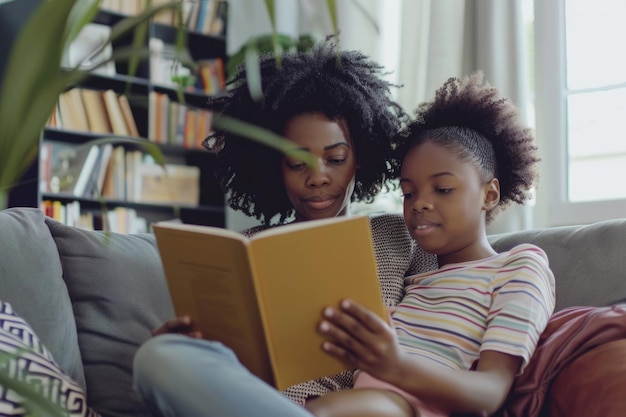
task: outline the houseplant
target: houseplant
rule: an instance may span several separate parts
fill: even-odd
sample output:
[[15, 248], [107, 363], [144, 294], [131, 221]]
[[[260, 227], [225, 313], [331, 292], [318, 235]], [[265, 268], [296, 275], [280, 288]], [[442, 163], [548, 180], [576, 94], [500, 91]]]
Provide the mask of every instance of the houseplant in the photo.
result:
[[[83, 27], [98, 14], [99, 0], [65, 0], [60, 2], [50, 1], [41, 1], [19, 32], [13, 44], [0, 86], [0, 210], [7, 207], [9, 192], [18, 182], [37, 157], [40, 135], [60, 94], [71, 86], [79, 83], [90, 75], [78, 65], [74, 68], [62, 68], [61, 63], [64, 52]], [[134, 31], [134, 42], [129, 48], [115, 51], [111, 59], [128, 61], [130, 70], [137, 67], [139, 60], [148, 56], [148, 51], [144, 47], [150, 19], [155, 15], [170, 9], [180, 9], [183, 0], [173, 1], [155, 6], [148, 0], [146, 9], [138, 15], [125, 18], [115, 25], [111, 31], [110, 42]], [[38, 390], [24, 382], [13, 379], [4, 371], [3, 364], [14, 359], [14, 355], [0, 357], [0, 385], [17, 393], [24, 399], [24, 406], [31, 415], [66, 415], [60, 407], [39, 394]], [[287, 152], [294, 153], [306, 161], [313, 163], [301, 150], [293, 150], [289, 142], [270, 132], [232, 120], [216, 117], [214, 121], [220, 128], [229, 129]], [[163, 157], [155, 144], [139, 139], [101, 138], [97, 142], [114, 141], [131, 141], [139, 144], [159, 162], [163, 163]], [[182, 30], [178, 40], [178, 55], [180, 60], [190, 60], [189, 55], [184, 47], [184, 34]], [[266, 0], [265, 4], [273, 22], [274, 1]], [[255, 61], [254, 53], [246, 53], [247, 65], [253, 65]], [[329, 6], [335, 2], [328, 1]]]
[[[8, 193], [17, 183], [36, 158], [40, 135], [60, 93], [89, 76], [88, 72], [77, 67], [68, 69], [62, 67], [61, 62], [64, 52], [83, 27], [94, 18], [98, 10], [99, 0], [72, 0], [60, 2], [42, 1], [33, 12], [18, 34], [10, 52], [1, 86], [0, 103], [0, 209], [6, 208], [8, 203]], [[124, 19], [112, 30], [111, 41], [135, 30], [135, 42], [129, 50], [119, 51], [113, 59], [129, 59], [130, 65], [135, 67], [139, 59], [147, 53], [139, 50], [142, 39], [145, 35], [149, 18], [168, 8], [179, 7], [179, 1], [153, 7], [149, 7], [140, 15]], [[162, 158], [156, 148], [146, 144], [147, 149], [159, 162]]]

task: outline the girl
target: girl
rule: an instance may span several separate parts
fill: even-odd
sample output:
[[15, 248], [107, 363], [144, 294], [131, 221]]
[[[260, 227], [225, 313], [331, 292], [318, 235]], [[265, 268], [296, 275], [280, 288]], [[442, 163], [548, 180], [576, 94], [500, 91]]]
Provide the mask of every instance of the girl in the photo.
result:
[[477, 73], [463, 80], [451, 79], [437, 91], [434, 101], [422, 105], [398, 148], [402, 161], [400, 175], [405, 223], [411, 235], [425, 251], [438, 256], [439, 269], [405, 278], [406, 294], [393, 313], [390, 325], [350, 300], [344, 300], [338, 308], [325, 308], [319, 330], [327, 339], [322, 348], [334, 357], [359, 370], [352, 390], [333, 393], [306, 404], [315, 416], [446, 416], [456, 412], [490, 416], [502, 406], [516, 376], [523, 371], [554, 308], [554, 280], [545, 254], [539, 247], [524, 244], [504, 253], [497, 254], [487, 242], [486, 225], [497, 212], [512, 202], [523, 203], [535, 178], [536, 149], [530, 130], [521, 126], [515, 106], [494, 88], [482, 84], [482, 74]]

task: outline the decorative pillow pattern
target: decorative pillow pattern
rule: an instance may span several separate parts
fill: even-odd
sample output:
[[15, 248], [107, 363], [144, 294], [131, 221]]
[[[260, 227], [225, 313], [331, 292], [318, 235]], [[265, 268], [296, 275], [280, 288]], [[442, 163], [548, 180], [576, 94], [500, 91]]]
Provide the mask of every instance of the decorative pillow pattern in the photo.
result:
[[[55, 401], [67, 410], [68, 414], [73, 417], [83, 416], [90, 417], [100, 416], [87, 406], [86, 396], [80, 386], [62, 371], [46, 348], [39, 340], [29, 325], [20, 317], [14, 313], [10, 304], [0, 301], [0, 357], [4, 360], [0, 361], [0, 369], [11, 377], [21, 381], [30, 383], [49, 399]], [[26, 411], [22, 404], [22, 398], [16, 393], [0, 385], [0, 416], [25, 416]], [[3, 355], [12, 354], [23, 351], [17, 358], [5, 361]]]

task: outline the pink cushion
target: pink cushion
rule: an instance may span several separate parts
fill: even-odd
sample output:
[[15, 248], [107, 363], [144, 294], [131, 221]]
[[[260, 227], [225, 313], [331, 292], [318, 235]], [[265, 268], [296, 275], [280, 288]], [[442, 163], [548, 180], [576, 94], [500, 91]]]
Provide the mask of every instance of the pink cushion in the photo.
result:
[[613, 417], [626, 417], [626, 339], [610, 342], [597, 346], [579, 357], [561, 371], [554, 381], [551, 388], [550, 403], [550, 417], [588, 417], [592, 416]]

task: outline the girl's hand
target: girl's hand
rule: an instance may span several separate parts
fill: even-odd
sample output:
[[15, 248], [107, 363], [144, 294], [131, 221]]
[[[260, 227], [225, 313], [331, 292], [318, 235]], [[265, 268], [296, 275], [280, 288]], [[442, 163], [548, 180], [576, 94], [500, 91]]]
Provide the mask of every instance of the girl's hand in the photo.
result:
[[155, 336], [163, 334], [179, 334], [186, 335], [193, 338], [202, 338], [202, 334], [200, 331], [196, 330], [193, 322], [189, 316], [181, 316], [167, 321], [162, 325], [152, 331], [152, 336]]
[[323, 350], [352, 368], [358, 368], [382, 380], [387, 380], [386, 375], [392, 375], [399, 366], [403, 355], [396, 338], [395, 329], [377, 315], [354, 302], [346, 299], [340, 303], [340, 308], [326, 307], [322, 313], [323, 318], [318, 327], [318, 331], [327, 339], [322, 345]]

